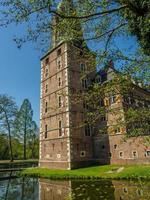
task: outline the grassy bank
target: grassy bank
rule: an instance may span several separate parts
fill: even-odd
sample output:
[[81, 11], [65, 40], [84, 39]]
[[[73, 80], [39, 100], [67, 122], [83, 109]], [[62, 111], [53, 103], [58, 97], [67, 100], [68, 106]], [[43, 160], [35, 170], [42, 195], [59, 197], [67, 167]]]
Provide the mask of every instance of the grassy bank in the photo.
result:
[[118, 166], [110, 165], [106, 165], [104, 166], [97, 166], [85, 168], [78, 169], [72, 170], [56, 170], [52, 169], [34, 168], [30, 168], [23, 171], [22, 171], [20, 175], [23, 176], [37, 177], [55, 179], [139, 179], [139, 178], [143, 179], [150, 180], [150, 166], [139, 166], [141, 165], [135, 166]]

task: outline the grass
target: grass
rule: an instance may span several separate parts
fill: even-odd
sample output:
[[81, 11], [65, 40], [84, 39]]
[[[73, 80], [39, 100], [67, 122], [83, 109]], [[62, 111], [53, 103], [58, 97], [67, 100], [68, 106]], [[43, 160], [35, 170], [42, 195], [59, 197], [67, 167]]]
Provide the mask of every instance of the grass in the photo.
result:
[[[21, 176], [38, 177], [42, 178], [59, 179], [106, 179], [143, 179], [150, 180], [150, 166], [141, 165], [131, 166], [125, 166], [109, 165], [105, 165], [103, 166], [97, 166], [85, 168], [78, 169], [72, 170], [60, 170], [56, 169], [36, 168], [30, 168], [26, 169], [20, 173]], [[124, 167], [124, 168], [121, 172], [117, 172], [117, 171], [120, 167]]]

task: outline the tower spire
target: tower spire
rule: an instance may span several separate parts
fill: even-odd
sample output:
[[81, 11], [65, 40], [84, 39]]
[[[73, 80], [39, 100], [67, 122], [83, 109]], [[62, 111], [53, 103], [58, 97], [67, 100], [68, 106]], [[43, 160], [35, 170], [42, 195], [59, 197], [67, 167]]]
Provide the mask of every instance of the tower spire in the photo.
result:
[[[54, 48], [62, 42], [65, 41], [71, 41], [77, 45], [81, 46], [81, 45], [83, 42], [83, 33], [79, 19], [70, 19], [62, 18], [55, 14], [53, 17], [53, 26], [54, 28], [52, 34], [52, 48]], [[75, 8], [72, 0], [63, 0], [58, 4], [57, 11], [59, 13], [68, 16], [74, 15], [76, 14], [76, 10]]]

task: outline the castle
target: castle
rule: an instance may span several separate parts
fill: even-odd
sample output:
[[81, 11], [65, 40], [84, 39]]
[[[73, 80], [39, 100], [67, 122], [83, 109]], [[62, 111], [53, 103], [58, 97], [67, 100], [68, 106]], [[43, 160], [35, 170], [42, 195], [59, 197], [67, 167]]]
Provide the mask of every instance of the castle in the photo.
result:
[[[124, 98], [121, 93], [114, 95], [114, 94], [104, 99], [104, 106], [111, 108], [118, 108], [118, 113], [115, 115], [108, 111], [106, 115], [97, 122], [97, 129], [93, 129], [91, 124], [79, 125], [85, 123], [84, 112], [87, 108], [81, 100], [79, 103], [74, 103], [72, 99], [74, 95], [83, 91], [86, 90], [93, 80], [100, 84], [113, 80], [114, 75], [117, 73], [112, 64], [112, 63], [104, 70], [92, 72], [88, 79], [86, 78], [81, 79], [81, 72], [90, 68], [91, 63], [94, 63], [95, 57], [94, 53], [89, 50], [85, 43], [83, 38], [78, 42], [74, 40], [67, 42], [61, 40], [60, 33], [53, 31], [52, 36], [52, 48], [47, 54], [42, 57], [41, 62], [41, 85], [40, 136], [40, 155], [39, 166], [49, 168], [72, 169], [97, 163], [102, 164], [135, 164], [139, 163], [146, 164], [150, 163], [150, 147], [145, 145], [142, 138], [149, 136], [133, 137], [126, 140], [123, 139], [127, 131], [127, 127], [123, 126], [112, 128], [116, 123], [120, 117], [124, 118], [125, 108], [134, 104], [142, 104], [150, 107], [150, 93], [138, 86], [134, 86], [135, 90], [136, 96], [143, 97], [141, 103], [136, 100], [132, 101], [132, 97]], [[72, 1], [66, 0], [63, 6], [63, 1], [59, 8], [65, 12], [66, 10], [72, 9]], [[108, 127], [105, 133], [101, 134], [96, 130], [104, 127]], [[58, 17], [54, 17], [53, 22], [57, 24]], [[81, 31], [81, 26], [77, 23], [76, 28]]]

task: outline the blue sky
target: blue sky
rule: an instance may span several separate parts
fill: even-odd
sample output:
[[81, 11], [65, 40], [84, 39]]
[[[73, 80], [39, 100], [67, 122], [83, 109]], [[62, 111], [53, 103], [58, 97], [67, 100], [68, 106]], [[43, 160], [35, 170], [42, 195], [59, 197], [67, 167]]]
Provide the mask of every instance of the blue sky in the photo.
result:
[[[14, 25], [12, 25], [7, 28], [1, 28], [0, 31], [0, 94], [7, 94], [15, 98], [16, 101], [19, 107], [25, 98], [29, 99], [32, 105], [34, 112], [34, 120], [39, 124], [39, 117], [40, 87], [40, 51], [35, 49], [36, 46], [31, 43], [25, 43], [21, 49], [18, 49], [13, 39], [15, 35], [19, 35], [25, 33], [25, 27], [22, 25], [17, 27]], [[122, 39], [120, 41], [118, 40], [119, 45], [123, 46], [134, 45], [136, 44], [135, 39], [131, 38], [126, 44]]]
[[8, 28], [0, 29], [0, 94], [7, 94], [14, 97], [19, 107], [24, 99], [24, 98], [28, 98], [30, 101], [32, 105], [32, 107], [34, 111], [34, 119], [38, 124], [39, 122], [39, 111], [40, 91], [40, 53], [36, 50], [35, 49], [35, 45], [31, 44], [32, 43], [27, 43], [20, 49], [18, 49], [14, 41], [13, 40], [14, 35], [24, 31], [24, 30], [23, 26], [18, 28], [14, 26], [9, 26]]

